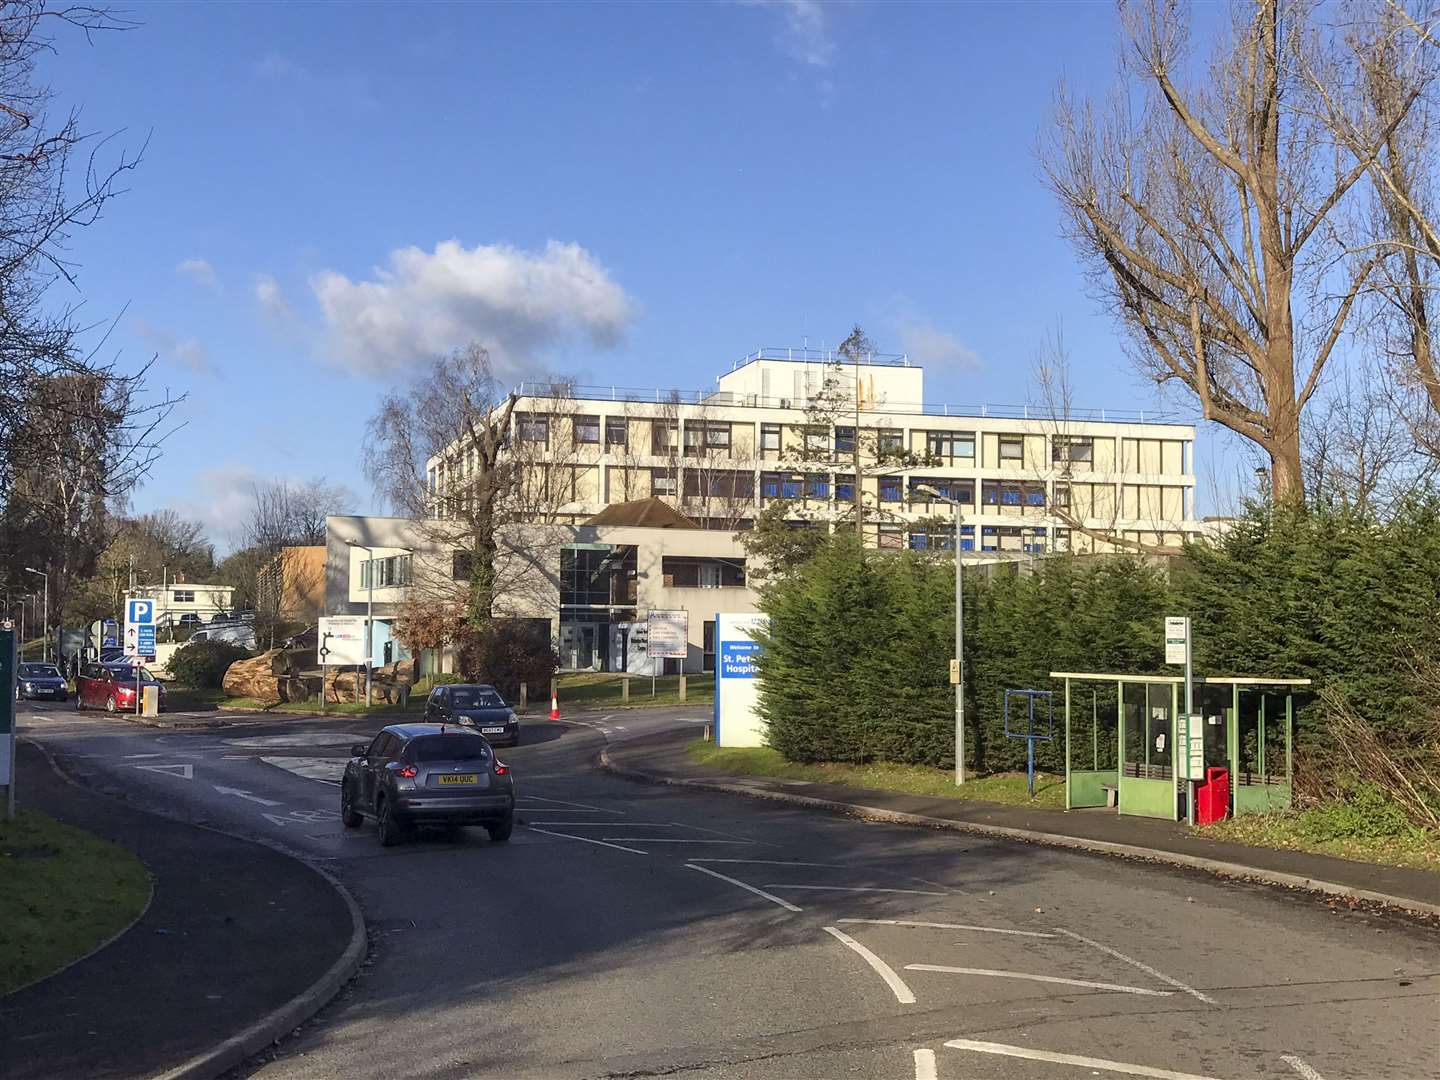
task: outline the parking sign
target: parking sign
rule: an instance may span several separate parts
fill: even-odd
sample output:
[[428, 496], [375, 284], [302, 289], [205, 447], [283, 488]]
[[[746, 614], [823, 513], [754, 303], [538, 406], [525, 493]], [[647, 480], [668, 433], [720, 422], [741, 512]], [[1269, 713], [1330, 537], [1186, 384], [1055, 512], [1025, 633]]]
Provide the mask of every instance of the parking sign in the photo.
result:
[[147, 598], [141, 599], [127, 599], [125, 615], [125, 628], [123, 640], [123, 648], [126, 656], [153, 660], [156, 656], [154, 614], [154, 601]]

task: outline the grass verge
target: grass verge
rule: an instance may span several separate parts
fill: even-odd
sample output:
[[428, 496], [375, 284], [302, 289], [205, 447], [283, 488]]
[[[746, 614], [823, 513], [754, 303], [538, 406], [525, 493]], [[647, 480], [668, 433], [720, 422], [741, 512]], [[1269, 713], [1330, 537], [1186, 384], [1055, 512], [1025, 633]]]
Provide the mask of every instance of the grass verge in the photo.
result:
[[0, 996], [45, 976], [88, 952], [130, 924], [143, 909], [150, 895], [150, 879], [141, 861], [121, 846], [27, 810], [10, 822], [0, 821], [0, 957]]
[[[560, 677], [558, 685], [559, 701], [562, 715], [567, 707], [590, 708], [641, 708], [679, 705], [679, 676], [661, 676], [654, 680], [655, 693], [652, 697], [651, 679], [646, 676], [630, 677], [630, 701], [623, 701], [622, 677], [607, 673], [582, 673]], [[687, 695], [684, 704], [708, 707], [713, 703], [714, 681], [712, 674], [698, 674], [687, 675]], [[539, 695], [532, 695], [532, 708], [545, 703], [540, 700], [549, 688], [542, 688]]]
[[[423, 715], [426, 698], [424, 694], [412, 694], [407, 707], [402, 709], [400, 705], [381, 702], [368, 707], [361, 702], [327, 702], [323, 710], [326, 715], [347, 716], [380, 716], [400, 718], [418, 718]], [[225, 698], [219, 703], [227, 710], [279, 713], [317, 714], [323, 711], [317, 699], [298, 702], [264, 703], [258, 699], [239, 697], [235, 698]]]
[[1064, 778], [1036, 773], [1036, 799], [1030, 800], [1025, 774], [999, 774], [968, 780], [963, 787], [955, 787], [953, 773], [928, 767], [881, 763], [862, 765], [835, 763], [800, 764], [788, 761], [777, 751], [770, 748], [722, 748], [701, 738], [688, 743], [687, 752], [695, 762], [727, 773], [846, 784], [851, 786], [920, 795], [1059, 809], [1064, 807]]
[[1258, 846], [1315, 853], [1358, 861], [1436, 871], [1440, 871], [1440, 836], [1418, 829], [1400, 836], [1317, 839], [1310, 835], [1312, 826], [1307, 816], [1317, 812], [1312, 810], [1279, 814], [1256, 814], [1228, 820], [1203, 828], [1203, 836]]

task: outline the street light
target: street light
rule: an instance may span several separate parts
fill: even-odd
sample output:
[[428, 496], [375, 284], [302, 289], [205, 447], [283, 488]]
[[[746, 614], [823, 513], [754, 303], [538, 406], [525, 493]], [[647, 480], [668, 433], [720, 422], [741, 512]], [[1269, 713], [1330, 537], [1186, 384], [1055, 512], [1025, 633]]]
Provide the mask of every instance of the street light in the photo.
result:
[[963, 651], [963, 578], [961, 550], [962, 503], [943, 494], [932, 486], [920, 484], [912, 489], [936, 500], [950, 504], [954, 511], [955, 592], [956, 596], [955, 647], [958, 668], [958, 675], [955, 700], [955, 781], [957, 787], [965, 782], [964, 767], [964, 695], [965, 673]]
[[[367, 708], [372, 705], [373, 632], [373, 598], [375, 570], [374, 548], [351, 539], [346, 541], [348, 546], [364, 550], [369, 557], [370, 569], [368, 577], [367, 594], [366, 642], [366, 668], [365, 703]], [[414, 554], [410, 548], [404, 548], [400, 551], [405, 554]]]
[[44, 580], [44, 601], [42, 623], [42, 663], [48, 662], [48, 573], [25, 566], [24, 571], [41, 576]]

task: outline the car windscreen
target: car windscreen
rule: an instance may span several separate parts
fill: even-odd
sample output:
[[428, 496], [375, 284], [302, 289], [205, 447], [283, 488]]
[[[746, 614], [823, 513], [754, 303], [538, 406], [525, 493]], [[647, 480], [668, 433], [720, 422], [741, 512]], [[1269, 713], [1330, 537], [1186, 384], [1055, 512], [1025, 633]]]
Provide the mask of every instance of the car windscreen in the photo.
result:
[[50, 665], [40, 664], [22, 664], [19, 669], [20, 677], [25, 678], [59, 678], [60, 674], [57, 668]]
[[421, 736], [408, 743], [405, 757], [417, 764], [458, 761], [487, 761], [490, 755], [488, 743], [482, 738], [472, 735], [447, 735]]
[[452, 688], [450, 692], [451, 707], [458, 709], [505, 708], [505, 703], [498, 693], [492, 690], [473, 688]]

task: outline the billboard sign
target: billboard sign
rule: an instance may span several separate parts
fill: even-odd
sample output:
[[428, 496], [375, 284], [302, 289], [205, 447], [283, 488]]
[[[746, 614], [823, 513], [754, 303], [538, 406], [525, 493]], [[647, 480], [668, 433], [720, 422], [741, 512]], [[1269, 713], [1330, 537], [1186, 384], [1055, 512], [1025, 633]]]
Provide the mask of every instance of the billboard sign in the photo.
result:
[[716, 644], [714, 726], [716, 744], [720, 746], [754, 747], [763, 745], [763, 720], [758, 711], [758, 693], [760, 682], [757, 663], [762, 645], [754, 638], [768, 627], [768, 620], [764, 615], [719, 613], [716, 617]]
[[688, 610], [651, 610], [648, 614], [648, 635], [647, 652], [651, 658], [687, 658], [689, 645]]
[[318, 626], [317, 653], [322, 665], [358, 666], [366, 664], [367, 654], [365, 645], [366, 633], [366, 619], [362, 616], [332, 616], [319, 618]]
[[123, 648], [125, 656], [141, 659], [153, 660], [156, 654], [155, 641], [155, 625], [154, 620], [155, 602], [148, 598], [130, 598], [126, 600]]

